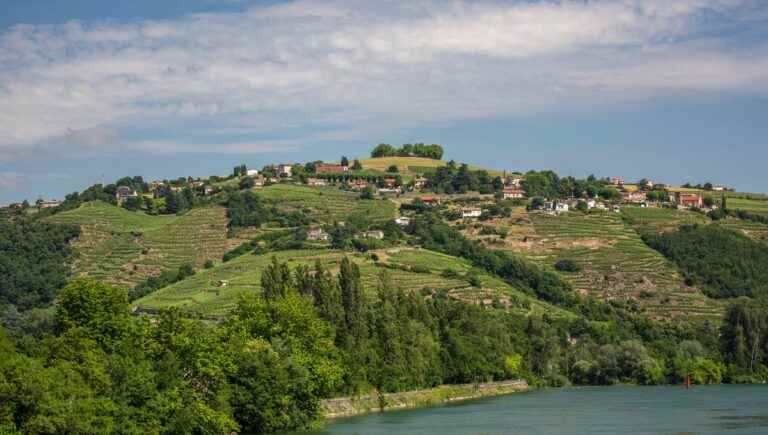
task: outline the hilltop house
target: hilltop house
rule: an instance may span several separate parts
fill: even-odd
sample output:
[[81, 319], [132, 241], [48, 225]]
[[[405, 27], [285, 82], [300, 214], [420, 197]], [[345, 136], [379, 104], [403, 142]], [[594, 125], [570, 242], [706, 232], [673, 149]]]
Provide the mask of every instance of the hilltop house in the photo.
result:
[[513, 187], [517, 188], [521, 187], [523, 179], [522, 177], [512, 177], [508, 180], [508, 184]]
[[624, 184], [624, 180], [620, 177], [616, 176], [610, 178], [611, 184], [615, 186], [619, 186]]
[[636, 191], [630, 192], [622, 192], [622, 198], [624, 202], [631, 203], [642, 203], [646, 202], [647, 198], [646, 192], [642, 191]]
[[567, 203], [561, 202], [557, 202], [554, 207], [554, 211], [557, 212], [568, 212], [569, 210], [569, 204]]
[[699, 208], [703, 207], [703, 199], [701, 195], [697, 193], [670, 192], [670, 201], [675, 204], [680, 208], [688, 208], [695, 207]]
[[348, 166], [332, 164], [319, 163], [315, 165], [315, 173], [319, 174], [332, 173], [342, 173], [350, 171]]
[[322, 178], [308, 178], [307, 181], [307, 185], [311, 187], [314, 187], [327, 186], [327, 180]]
[[44, 200], [41, 199], [36, 202], [36, 204], [39, 209], [43, 209], [56, 207], [62, 204], [62, 201], [54, 199]]
[[419, 176], [417, 176], [413, 181], [413, 186], [414, 190], [420, 190], [422, 189], [426, 186], [427, 180], [426, 178]]
[[503, 190], [502, 194], [504, 199], [515, 199], [524, 198], [525, 196], [525, 191], [521, 189], [513, 187], [505, 187]]
[[364, 179], [356, 179], [352, 180], [348, 180], [347, 185], [350, 189], [355, 190], [362, 190], [369, 186], [369, 183]]
[[326, 241], [330, 239], [330, 235], [321, 228], [315, 228], [307, 230], [307, 239], [313, 241]]
[[119, 186], [116, 190], [116, 199], [118, 205], [122, 205], [124, 201], [130, 198], [138, 197], [138, 193], [133, 189], [127, 186]]
[[482, 210], [479, 208], [465, 208], [461, 209], [461, 214], [462, 218], [479, 218], [482, 214]]
[[292, 165], [290, 164], [279, 164], [277, 167], [277, 172], [279, 176], [287, 177], [291, 177], [292, 175]]
[[260, 172], [256, 169], [248, 169], [246, 172], [246, 176], [252, 177], [258, 175], [259, 173]]

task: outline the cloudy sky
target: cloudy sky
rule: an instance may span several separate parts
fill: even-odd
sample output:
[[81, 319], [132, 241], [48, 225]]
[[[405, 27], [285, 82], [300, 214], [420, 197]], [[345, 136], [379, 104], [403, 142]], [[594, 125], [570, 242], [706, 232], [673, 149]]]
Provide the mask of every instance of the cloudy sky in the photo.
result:
[[428, 142], [444, 144], [448, 157], [498, 169], [524, 170], [550, 168], [567, 175], [621, 175], [629, 179], [647, 177], [672, 183], [688, 181], [726, 183], [747, 191], [768, 191], [768, 2], [761, 0], [465, 1], [356, 1], [136, 0], [129, 2], [105, 2], [101, 0], [1, 0], [0, 5], [0, 202], [60, 196], [98, 181], [139, 174], [149, 178], [225, 174], [238, 162], [257, 167], [275, 161], [337, 160], [341, 155], [362, 156], [376, 143]]

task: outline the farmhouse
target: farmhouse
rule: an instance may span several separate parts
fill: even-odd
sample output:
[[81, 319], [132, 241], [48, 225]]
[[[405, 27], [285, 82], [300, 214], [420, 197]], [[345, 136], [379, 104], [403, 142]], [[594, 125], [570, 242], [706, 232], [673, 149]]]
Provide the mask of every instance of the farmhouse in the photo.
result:
[[362, 190], [369, 186], [369, 184], [366, 180], [362, 179], [356, 179], [352, 180], [349, 180], [347, 183], [348, 187], [353, 190]]
[[686, 208], [695, 207], [701, 208], [703, 205], [703, 200], [701, 194], [696, 193], [670, 192], [670, 201], [678, 205], [678, 207]]
[[569, 210], [569, 205], [566, 203], [561, 203], [559, 202], [555, 204], [555, 206], [554, 210], [557, 212], [568, 212]]
[[380, 240], [384, 238], [384, 234], [382, 230], [372, 230], [368, 231], [364, 231], [360, 234], [360, 238], [363, 238], [376, 239]]
[[277, 172], [279, 176], [290, 177], [292, 176], [292, 165], [288, 164], [279, 164], [277, 167]]
[[322, 178], [308, 178], [307, 181], [307, 185], [311, 187], [314, 187], [327, 186], [327, 180], [326, 180]]
[[424, 203], [428, 205], [439, 205], [440, 202], [438, 198], [434, 196], [421, 196], [419, 199]]
[[265, 183], [265, 178], [261, 175], [259, 175], [253, 178], [254, 185], [254, 188], [260, 188], [264, 187]]
[[426, 186], [427, 180], [426, 178], [419, 176], [417, 176], [413, 181], [413, 186], [414, 190], [420, 190], [422, 189]]
[[38, 200], [36, 204], [37, 204], [38, 208], [43, 209], [56, 207], [62, 204], [62, 201], [54, 199], [49, 199], [51, 200]]
[[348, 172], [349, 168], [348, 166], [339, 165], [335, 164], [328, 164], [320, 163], [315, 165], [315, 171], [317, 174], [332, 173], [339, 173]]
[[411, 220], [409, 217], [399, 217], [393, 220], [398, 225], [402, 226], [406, 226], [410, 224]]
[[246, 175], [251, 177], [255, 176], [259, 174], [259, 171], [256, 169], [249, 169], [246, 171]]
[[307, 230], [307, 239], [314, 241], [326, 241], [330, 239], [330, 235], [321, 228], [315, 228]]
[[636, 191], [632, 192], [623, 192], [622, 197], [623, 201], [627, 203], [643, 203], [647, 200], [647, 196], [646, 192], [640, 191]]
[[525, 191], [521, 189], [512, 187], [508, 187], [503, 189], [503, 198], [506, 199], [515, 199], [524, 198], [525, 196]]
[[383, 182], [383, 187], [387, 189], [393, 189], [397, 187], [397, 182], [395, 178], [385, 178]]
[[624, 184], [624, 180], [621, 177], [615, 176], [610, 179], [612, 185], [619, 186]]
[[138, 196], [137, 192], [131, 188], [127, 186], [119, 186], [116, 190], [116, 196], [117, 204], [121, 206], [126, 199]]
[[483, 211], [479, 208], [464, 208], [462, 209], [461, 210], [461, 214], [462, 218], [477, 218], [481, 216]]

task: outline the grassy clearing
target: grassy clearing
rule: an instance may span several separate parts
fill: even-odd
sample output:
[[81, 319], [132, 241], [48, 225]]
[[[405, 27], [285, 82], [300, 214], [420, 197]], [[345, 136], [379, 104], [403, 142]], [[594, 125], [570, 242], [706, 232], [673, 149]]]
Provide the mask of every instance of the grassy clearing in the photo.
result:
[[131, 286], [149, 276], [153, 276], [164, 270], [178, 268], [181, 264], [190, 263], [200, 266], [207, 260], [219, 260], [233, 242], [227, 240], [227, 222], [224, 209], [220, 207], [210, 207], [191, 210], [182, 216], [152, 216], [139, 212], [131, 212], [103, 202], [84, 203], [80, 208], [51, 216], [50, 221], [81, 225], [82, 235], [73, 245], [77, 254], [73, 266], [75, 273], [80, 276], [89, 276], [106, 282]]
[[396, 205], [390, 201], [380, 200], [360, 200], [357, 193], [343, 191], [332, 187], [322, 188], [313, 188], [301, 185], [285, 184], [274, 184], [263, 189], [256, 191], [262, 197], [275, 201], [278, 206], [286, 210], [301, 210], [308, 214], [320, 223], [332, 223], [336, 221], [348, 221], [350, 216], [363, 217], [374, 222], [386, 221], [395, 217]]
[[[574, 260], [582, 269], [579, 273], [560, 273], [580, 294], [589, 294], [605, 300], [616, 299], [635, 300], [651, 317], [664, 318], [681, 316], [701, 318], [717, 318], [721, 312], [721, 304], [704, 296], [699, 290], [684, 286], [680, 275], [673, 264], [643, 242], [637, 232], [625, 223], [621, 215], [612, 213], [595, 213], [587, 215], [573, 213], [554, 216], [538, 213], [532, 213], [523, 218], [518, 210], [514, 219], [527, 219], [532, 223], [521, 225], [509, 225], [510, 233], [503, 245], [488, 245], [514, 252], [545, 268], [553, 270], [556, 261], [562, 259]], [[660, 214], [637, 208], [640, 212], [633, 215], [636, 219], [644, 218], [643, 225], [659, 225]], [[625, 208], [629, 213], [633, 213], [635, 208]], [[673, 225], [665, 220], [663, 225]]]
[[[366, 255], [323, 250], [286, 251], [263, 255], [246, 255], [208, 270], [203, 270], [188, 279], [159, 290], [139, 300], [135, 304], [147, 310], [176, 307], [214, 317], [223, 315], [233, 307], [241, 293], [251, 291], [260, 292], [261, 271], [274, 255], [282, 261], [287, 261], [291, 269], [301, 264], [312, 266], [318, 260], [327, 268], [336, 273], [342, 256], [347, 255], [360, 267], [364, 285], [369, 296], [373, 298], [380, 274], [384, 271], [390, 274], [393, 284], [408, 291], [421, 291], [426, 288], [436, 291], [446, 290], [452, 297], [472, 303], [482, 303], [494, 298], [509, 302], [511, 310], [527, 313], [536, 312], [549, 312], [554, 315], [568, 316], [572, 314], [539, 301], [486, 274], [480, 275], [483, 288], [472, 288], [463, 278], [445, 278], [439, 274], [445, 267], [458, 271], [467, 271], [472, 267], [463, 260], [430, 251], [411, 248], [401, 248], [377, 252], [381, 262], [399, 266], [432, 265], [429, 272], [418, 272], [384, 267], [375, 263]], [[220, 281], [228, 281], [226, 286], [219, 286]]]
[[664, 208], [657, 208], [623, 207], [622, 211], [622, 215], [629, 224], [640, 231], [648, 230], [653, 231], [675, 231], [680, 225], [687, 224], [707, 224], [710, 220], [700, 213], [683, 210]]

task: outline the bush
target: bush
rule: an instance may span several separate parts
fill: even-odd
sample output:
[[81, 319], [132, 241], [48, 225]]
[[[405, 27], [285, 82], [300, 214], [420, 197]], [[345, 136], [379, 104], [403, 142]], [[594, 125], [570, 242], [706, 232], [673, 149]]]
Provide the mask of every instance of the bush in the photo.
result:
[[561, 272], [572, 272], [570, 273], [578, 272], [582, 270], [581, 266], [572, 260], [568, 259], [562, 259], [557, 261], [554, 265], [555, 269]]

